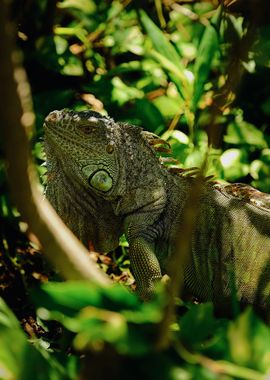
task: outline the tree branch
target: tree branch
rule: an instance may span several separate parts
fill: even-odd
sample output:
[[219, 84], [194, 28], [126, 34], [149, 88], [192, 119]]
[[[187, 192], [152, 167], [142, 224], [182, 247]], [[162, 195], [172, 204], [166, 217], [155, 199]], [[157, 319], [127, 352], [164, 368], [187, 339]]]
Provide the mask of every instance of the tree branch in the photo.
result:
[[91, 280], [102, 285], [110, 284], [108, 277], [90, 259], [87, 251], [68, 229], [57, 215], [52, 207], [43, 197], [38, 182], [36, 171], [30, 155], [28, 136], [35, 119], [33, 114], [30, 87], [24, 70], [21, 65], [21, 56], [16, 50], [14, 43], [14, 29], [8, 18], [9, 7], [7, 0], [0, 0], [0, 7], [0, 82], [2, 86], [1, 91], [0, 114], [1, 121], [0, 132], [3, 142], [5, 152], [9, 183], [13, 199], [23, 218], [40, 241], [47, 257], [65, 279], [76, 280]]

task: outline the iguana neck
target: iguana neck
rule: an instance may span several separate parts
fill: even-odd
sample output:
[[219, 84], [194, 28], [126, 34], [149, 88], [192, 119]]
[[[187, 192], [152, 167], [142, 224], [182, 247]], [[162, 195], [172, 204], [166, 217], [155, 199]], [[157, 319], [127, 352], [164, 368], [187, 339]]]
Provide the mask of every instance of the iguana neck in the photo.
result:
[[122, 192], [113, 203], [114, 210], [116, 214], [126, 216], [135, 213], [145, 212], [151, 209], [152, 216], [160, 214], [164, 209], [166, 202], [166, 183], [168, 174], [165, 168], [160, 165], [155, 152], [143, 137], [141, 128], [132, 126], [124, 125], [121, 145], [123, 148], [119, 153], [119, 159], [122, 164], [122, 174], [120, 179], [121, 183], [125, 185]]

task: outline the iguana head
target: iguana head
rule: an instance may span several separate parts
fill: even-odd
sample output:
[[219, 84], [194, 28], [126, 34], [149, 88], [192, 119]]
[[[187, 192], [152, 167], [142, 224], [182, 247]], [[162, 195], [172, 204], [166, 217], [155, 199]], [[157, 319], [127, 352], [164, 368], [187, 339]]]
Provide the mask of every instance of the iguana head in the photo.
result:
[[65, 110], [53, 111], [47, 117], [44, 124], [46, 153], [56, 159], [62, 171], [66, 173], [69, 178], [73, 178], [87, 188], [91, 189], [96, 193], [105, 197], [110, 195], [117, 183], [119, 172], [119, 162], [117, 152], [118, 125], [110, 118], [93, 111], [85, 111], [77, 112], [63, 109]]

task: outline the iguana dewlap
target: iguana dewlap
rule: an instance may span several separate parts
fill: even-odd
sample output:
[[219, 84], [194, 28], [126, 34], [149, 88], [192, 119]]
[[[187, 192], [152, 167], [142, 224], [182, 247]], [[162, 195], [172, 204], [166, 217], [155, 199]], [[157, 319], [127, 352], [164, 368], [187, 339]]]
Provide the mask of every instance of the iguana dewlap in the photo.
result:
[[[183, 218], [185, 203], [188, 198], [193, 179], [169, 171], [157, 157], [157, 150], [167, 150], [158, 144], [165, 143], [154, 135], [143, 130], [139, 127], [117, 122], [110, 118], [91, 111], [76, 112], [68, 110], [52, 111], [44, 122], [45, 138], [45, 150], [47, 157], [48, 180], [46, 195], [60, 216], [75, 234], [86, 246], [90, 240], [98, 251], [107, 252], [117, 247], [121, 235], [125, 233], [128, 239], [130, 259], [139, 294], [146, 299], [150, 297], [154, 290], [155, 284], [166, 271], [172, 252], [175, 247]], [[270, 203], [270, 196], [245, 185], [217, 185], [206, 183], [200, 197], [195, 229], [192, 236], [192, 245], [189, 262], [185, 270], [185, 284], [188, 291], [203, 301], [212, 299], [217, 307], [223, 307], [230, 303], [230, 298], [233, 280], [240, 301], [255, 304], [263, 308], [270, 308], [270, 212], [268, 208]]]

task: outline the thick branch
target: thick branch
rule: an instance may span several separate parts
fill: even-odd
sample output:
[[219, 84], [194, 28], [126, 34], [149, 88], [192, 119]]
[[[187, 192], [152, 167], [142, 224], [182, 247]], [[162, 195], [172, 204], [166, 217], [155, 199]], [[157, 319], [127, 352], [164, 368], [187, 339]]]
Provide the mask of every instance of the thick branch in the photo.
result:
[[1, 122], [0, 131], [5, 151], [9, 182], [13, 198], [23, 218], [40, 241], [47, 257], [65, 279], [78, 280], [91, 280], [103, 285], [110, 284], [109, 280], [106, 276], [89, 258], [87, 251], [67, 228], [47, 201], [43, 199], [42, 193], [39, 187], [35, 168], [30, 156], [27, 132], [31, 127], [34, 121], [34, 116], [32, 109], [30, 90], [26, 77], [25, 72], [21, 66], [21, 59], [14, 47], [13, 28], [8, 19], [8, 3], [4, 0], [0, 0], [0, 7], [0, 82], [2, 86], [1, 91], [0, 114]]

